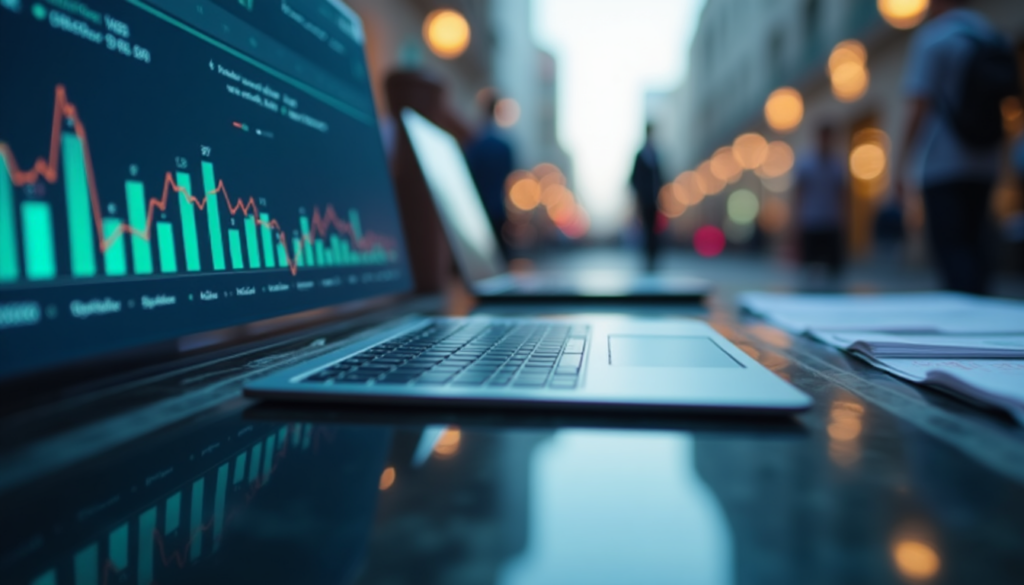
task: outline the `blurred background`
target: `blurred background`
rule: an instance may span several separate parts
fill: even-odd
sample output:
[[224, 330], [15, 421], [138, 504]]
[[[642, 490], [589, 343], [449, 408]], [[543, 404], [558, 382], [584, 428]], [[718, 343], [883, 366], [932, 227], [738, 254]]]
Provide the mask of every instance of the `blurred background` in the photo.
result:
[[[929, 0], [420, 0], [350, 0], [366, 27], [368, 57], [385, 147], [390, 154], [404, 208], [423, 194], [408, 194], [396, 111], [409, 104], [451, 131], [464, 145], [493, 224], [500, 232], [513, 267], [541, 266], [572, 248], [575, 263], [585, 266], [642, 268], [646, 224], [654, 232], [660, 250], [654, 268], [711, 277], [720, 287], [785, 289], [817, 287], [852, 290], [940, 288], [920, 189], [909, 179], [903, 197], [896, 197], [903, 174], [899, 157], [910, 115], [904, 84], [911, 39], [928, 15]], [[995, 272], [993, 293], [1024, 298], [1024, 198], [1011, 153], [1024, 128], [1020, 97], [1005, 99], [1001, 111], [1007, 136], [984, 235]], [[838, 229], [843, 264], [805, 265], [795, 192], [802, 158], [814, 158], [827, 125], [830, 156], [839, 162], [845, 184]], [[1018, 64], [1024, 63], [1024, 8], [1018, 0], [974, 0], [966, 5], [984, 16], [1011, 42]], [[657, 162], [656, 207], [647, 214], [635, 192], [637, 166], [646, 159]]]

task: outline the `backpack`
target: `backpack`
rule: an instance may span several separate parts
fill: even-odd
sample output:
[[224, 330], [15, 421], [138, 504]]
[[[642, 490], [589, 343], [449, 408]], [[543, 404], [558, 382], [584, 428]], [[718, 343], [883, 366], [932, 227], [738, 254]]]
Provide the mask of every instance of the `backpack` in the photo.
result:
[[981, 149], [994, 147], [1000, 143], [1004, 135], [1001, 103], [1004, 98], [1018, 94], [1020, 90], [1018, 80], [1016, 60], [1011, 47], [1002, 37], [994, 35], [987, 38], [968, 33], [963, 36], [971, 41], [972, 48], [958, 93], [945, 105], [946, 114], [960, 140], [969, 146]]

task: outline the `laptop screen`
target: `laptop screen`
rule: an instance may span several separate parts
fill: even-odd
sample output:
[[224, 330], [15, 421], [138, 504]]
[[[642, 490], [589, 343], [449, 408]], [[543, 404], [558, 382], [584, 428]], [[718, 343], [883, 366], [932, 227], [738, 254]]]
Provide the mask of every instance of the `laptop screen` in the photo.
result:
[[412, 288], [400, 220], [375, 117], [358, 17], [339, 0], [201, 0], [53, 1], [3, 0], [0, 9], [0, 177], [0, 377], [7, 377], [128, 348]]
[[410, 108], [402, 111], [403, 123], [437, 209], [455, 258], [464, 277], [473, 282], [498, 275], [506, 270], [499, 243], [490, 223], [461, 148], [454, 137]]

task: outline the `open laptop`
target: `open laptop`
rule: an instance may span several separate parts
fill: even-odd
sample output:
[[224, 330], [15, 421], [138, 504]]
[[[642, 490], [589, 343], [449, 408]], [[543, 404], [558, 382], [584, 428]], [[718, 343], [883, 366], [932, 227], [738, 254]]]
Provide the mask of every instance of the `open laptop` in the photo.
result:
[[510, 272], [503, 256], [498, 238], [488, 217], [462, 151], [455, 138], [413, 110], [406, 108], [402, 113], [402, 120], [437, 210], [458, 267], [464, 279], [475, 294], [482, 299], [549, 301], [567, 300], [632, 301], [665, 301], [698, 300], [704, 297], [710, 289], [710, 283], [705, 280], [680, 274], [652, 274], [606, 270], [563, 272]]
[[[3, 60], [0, 119], [0, 387], [45, 390], [53, 372], [119, 372], [132, 370], [143, 355], [172, 348], [174, 356], [237, 339], [249, 351], [278, 342], [265, 334], [283, 326], [301, 330], [370, 305], [400, 313], [399, 296], [412, 288], [403, 234], [375, 116], [359, 18], [339, 0], [291, 0], [281, 3], [192, 0], [132, 0], [88, 5], [5, 3], [0, 7], [1, 54], [27, 57]], [[340, 343], [286, 356], [241, 368], [264, 375], [245, 384], [249, 396], [278, 399], [393, 404], [436, 404], [779, 413], [804, 409], [812, 402], [701, 322], [586, 319], [577, 321], [484, 318], [438, 319], [405, 316]]]

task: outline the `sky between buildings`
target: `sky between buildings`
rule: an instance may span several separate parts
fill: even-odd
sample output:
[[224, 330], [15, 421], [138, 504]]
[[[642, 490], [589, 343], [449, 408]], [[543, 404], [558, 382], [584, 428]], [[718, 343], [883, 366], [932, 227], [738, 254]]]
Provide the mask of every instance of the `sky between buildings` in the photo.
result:
[[689, 46], [704, 0], [533, 0], [533, 32], [539, 44], [554, 54], [559, 67], [558, 124], [559, 141], [573, 158], [576, 191], [590, 213], [594, 235], [604, 235], [615, 232], [627, 218], [631, 198], [628, 182], [635, 154], [642, 143], [645, 120], [644, 96], [649, 91], [665, 91], [676, 87], [684, 77]]

